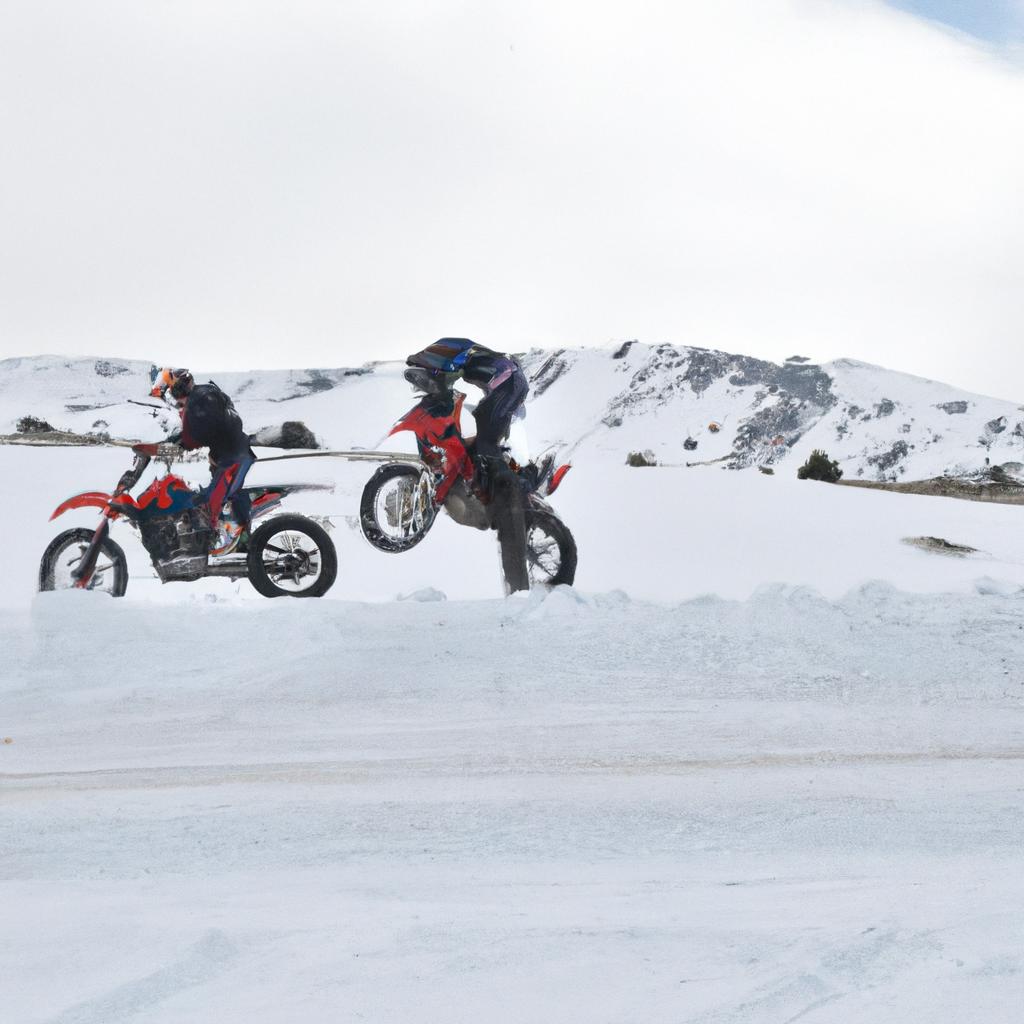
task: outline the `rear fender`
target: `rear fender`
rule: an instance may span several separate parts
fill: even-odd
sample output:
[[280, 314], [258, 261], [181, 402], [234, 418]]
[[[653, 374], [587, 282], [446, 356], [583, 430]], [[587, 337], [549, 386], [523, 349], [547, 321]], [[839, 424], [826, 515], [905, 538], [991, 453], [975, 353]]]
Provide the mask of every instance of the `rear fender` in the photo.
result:
[[557, 469], [552, 476], [545, 493], [549, 496], [555, 492], [568, 472], [572, 468], [570, 464], [564, 464]]
[[268, 491], [253, 500], [251, 508], [251, 519], [254, 520], [266, 514], [272, 510], [280, 506], [285, 495], [282, 491]]
[[70, 510], [87, 507], [108, 508], [111, 498], [111, 494], [103, 492], [95, 491], [91, 492], [85, 492], [72, 496], [57, 507], [50, 517], [51, 521]]

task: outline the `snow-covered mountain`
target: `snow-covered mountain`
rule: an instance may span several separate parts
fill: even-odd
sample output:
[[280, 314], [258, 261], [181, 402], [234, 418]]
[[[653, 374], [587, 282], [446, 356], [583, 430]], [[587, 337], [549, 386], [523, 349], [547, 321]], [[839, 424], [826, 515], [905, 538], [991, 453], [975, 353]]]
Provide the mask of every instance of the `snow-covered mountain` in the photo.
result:
[[[813, 448], [824, 449], [843, 466], [847, 477], [874, 480], [917, 480], [941, 475], [968, 476], [990, 465], [1024, 462], [1024, 406], [968, 393], [941, 383], [846, 359], [818, 365], [795, 356], [782, 364], [700, 348], [627, 342], [614, 348], [533, 350], [522, 357], [531, 381], [528, 423], [530, 442], [536, 451], [554, 444], [576, 455], [621, 462], [629, 451], [650, 449], [661, 463], [714, 463], [731, 468], [801, 463]], [[304, 421], [328, 447], [379, 447], [393, 421], [412, 403], [400, 362], [381, 362], [354, 368], [220, 372], [211, 375], [232, 396], [250, 430], [291, 419]], [[43, 356], [0, 361], [0, 432], [12, 432], [21, 416], [34, 415], [64, 429], [134, 438], [156, 438], [171, 427], [173, 414], [127, 401], [147, 403], [151, 366], [149, 362]]]

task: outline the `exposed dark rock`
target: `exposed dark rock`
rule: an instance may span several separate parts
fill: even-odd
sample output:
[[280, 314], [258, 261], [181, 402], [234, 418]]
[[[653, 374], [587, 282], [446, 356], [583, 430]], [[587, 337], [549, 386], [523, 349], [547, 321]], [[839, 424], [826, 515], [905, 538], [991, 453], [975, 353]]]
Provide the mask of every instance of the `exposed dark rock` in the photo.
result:
[[874, 415], [879, 418], [890, 416], [895, 410], [896, 406], [894, 402], [888, 398], [884, 398], [874, 406]]
[[627, 465], [633, 467], [652, 467], [657, 465], [657, 459], [650, 449], [642, 451], [634, 451], [629, 453], [626, 460]]
[[1000, 434], [1007, 429], [1007, 420], [1005, 416], [1001, 416], [986, 423], [986, 431], [994, 435]]
[[305, 389], [305, 393], [314, 393], [332, 390], [335, 386], [336, 382], [327, 376], [320, 370], [308, 370], [309, 376], [304, 380], [297, 381], [296, 384], [299, 388]]
[[97, 360], [94, 365], [94, 370], [97, 375], [108, 378], [116, 376], [130, 373], [130, 368], [122, 364], [106, 360]]
[[733, 442], [735, 454], [731, 464], [732, 468], [742, 468], [754, 464], [756, 457], [766, 457], [771, 463], [784, 456], [789, 451], [785, 444], [775, 444], [777, 438], [802, 434], [810, 424], [820, 418], [821, 410], [815, 406], [798, 402], [787, 396], [781, 396], [777, 402], [760, 410], [740, 424]]
[[909, 454], [910, 446], [904, 441], [900, 440], [895, 442], [887, 451], [867, 457], [866, 461], [877, 469], [880, 474], [891, 470]]
[[969, 554], [976, 553], [978, 549], [967, 545], [950, 542], [943, 538], [928, 536], [902, 538], [902, 543], [930, 552], [956, 557], [963, 557]]
[[[733, 360], [724, 353], [700, 349], [692, 349], [682, 378], [690, 387], [695, 394], [701, 394], [717, 381], [725, 377]], [[729, 379], [734, 384], [738, 383], [735, 375]]]
[[564, 350], [556, 350], [543, 364], [531, 380], [530, 385], [533, 398], [539, 397], [555, 383], [569, 368], [571, 364], [564, 356]]
[[613, 354], [612, 359], [620, 359], [624, 358], [632, 346], [636, 344], [636, 339], [624, 342]]
[[802, 356], [798, 355], [787, 357], [786, 362], [789, 363], [806, 363], [810, 362], [809, 357]]
[[968, 402], [964, 400], [960, 400], [937, 404], [935, 407], [945, 412], [949, 415], [963, 414], [967, 412], [968, 406]]
[[[292, 393], [279, 398], [271, 398], [270, 401], [283, 402], [305, 397], [312, 394], [330, 391], [339, 385], [342, 379], [367, 375], [374, 372], [372, 365], [338, 370], [308, 369], [305, 378], [294, 381], [296, 390]], [[235, 390], [236, 395], [242, 393], [251, 385], [252, 381], [247, 381]]]
[[285, 449], [316, 449], [320, 447], [316, 437], [308, 427], [300, 421], [287, 421], [277, 426], [269, 426], [261, 428], [252, 435], [252, 443], [261, 446]]

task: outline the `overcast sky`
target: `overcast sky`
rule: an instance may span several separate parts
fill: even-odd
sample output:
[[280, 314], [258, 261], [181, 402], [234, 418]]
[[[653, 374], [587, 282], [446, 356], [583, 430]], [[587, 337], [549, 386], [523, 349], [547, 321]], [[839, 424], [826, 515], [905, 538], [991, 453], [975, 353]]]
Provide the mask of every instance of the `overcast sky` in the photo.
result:
[[626, 338], [709, 346], [776, 359], [799, 353], [821, 360], [850, 356], [1024, 401], [1024, 17], [1024, 2], [958, 3], [953, 0], [578, 0], [286, 0], [7, 0], [0, 37], [0, 356], [47, 352], [133, 357], [208, 368], [345, 365], [404, 355], [445, 334], [469, 336], [498, 349], [605, 343]]

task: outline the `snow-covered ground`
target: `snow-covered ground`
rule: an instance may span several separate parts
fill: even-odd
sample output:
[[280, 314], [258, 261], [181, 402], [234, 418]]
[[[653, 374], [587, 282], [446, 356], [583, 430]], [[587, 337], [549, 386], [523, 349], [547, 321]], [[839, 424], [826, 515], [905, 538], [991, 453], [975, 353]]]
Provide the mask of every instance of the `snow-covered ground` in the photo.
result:
[[[335, 494], [309, 499], [309, 510], [333, 515], [341, 571], [330, 600], [266, 601], [227, 581], [161, 586], [147, 576], [137, 539], [121, 533], [134, 572], [124, 601], [83, 594], [32, 595], [38, 554], [64, 521], [46, 522], [50, 509], [74, 490], [110, 486], [127, 463], [124, 451], [0, 448], [5, 493], [0, 530], [12, 542], [0, 621], [0, 791], [0, 1009], [19, 1024], [396, 1021], [583, 1022], [1017, 1022], [1024, 999], [1024, 667], [1024, 509], [800, 483], [789, 474], [630, 468], [581, 459], [555, 499], [580, 544], [578, 589], [501, 599], [493, 538], [442, 520], [422, 545], [402, 557], [375, 553], [349, 524], [368, 466], [327, 461], [256, 466], [253, 483], [288, 474], [335, 481]], [[901, 537], [926, 534], [970, 545], [980, 553], [957, 560], [906, 547]], [[393, 600], [431, 586], [450, 601]]]
[[[586, 592], [626, 591], [631, 597], [672, 601], [709, 593], [736, 599], [747, 599], [761, 584], [779, 582], [809, 586], [833, 599], [871, 580], [884, 580], [901, 589], [928, 592], [971, 589], [983, 576], [1024, 586], [1024, 508], [881, 492], [799, 481], [787, 471], [768, 476], [752, 471], [729, 472], [715, 467], [633, 469], [615, 462], [582, 460], [575, 464], [552, 501], [576, 536], [580, 554], [577, 587]], [[422, 544], [402, 555], [386, 555], [368, 546], [357, 529], [359, 494], [375, 468], [372, 464], [317, 458], [257, 463], [247, 478], [251, 484], [306, 481], [332, 485], [335, 492], [295, 496], [288, 508], [330, 516], [341, 569], [330, 597], [362, 601], [385, 601], [431, 586], [453, 599], [498, 597], [502, 592], [494, 534], [460, 527], [443, 515]], [[132, 460], [126, 449], [0, 447], [0, 471], [11, 495], [0, 512], [0, 522], [17, 541], [7, 585], [0, 594], [0, 606], [25, 607], [34, 593], [39, 555], [60, 529], [98, 523], [96, 510], [72, 512], [51, 523], [47, 519], [59, 502], [79, 491], [111, 488]], [[154, 576], [136, 534], [118, 522], [111, 533], [127, 552], [132, 575], [128, 596], [172, 602], [190, 601], [207, 594], [260, 601], [248, 585], [219, 580], [161, 586]], [[936, 536], [980, 550], [963, 560], [932, 555], [905, 546], [903, 537]], [[198, 484], [209, 479], [203, 462], [173, 466]]]

